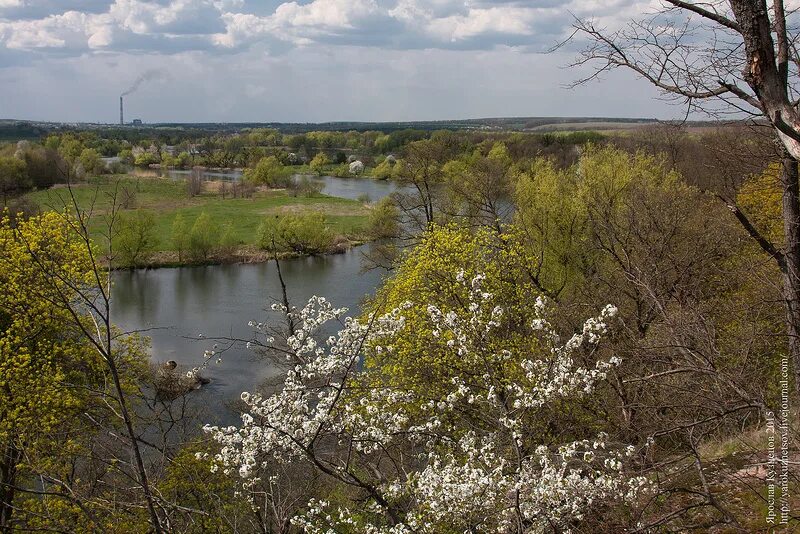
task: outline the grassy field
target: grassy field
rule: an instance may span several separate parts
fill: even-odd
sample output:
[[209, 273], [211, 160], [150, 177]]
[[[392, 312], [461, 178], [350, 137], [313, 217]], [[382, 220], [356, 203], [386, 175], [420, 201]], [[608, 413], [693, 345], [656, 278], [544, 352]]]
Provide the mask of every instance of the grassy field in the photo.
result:
[[[106, 219], [116, 196], [116, 204], [126, 206], [125, 199], [130, 199], [126, 210], [145, 209], [153, 212], [155, 231], [158, 242], [156, 252], [170, 252], [175, 250], [171, 239], [173, 223], [179, 213], [190, 224], [204, 211], [220, 226], [231, 224], [237, 243], [245, 248], [253, 248], [256, 241], [258, 227], [265, 218], [313, 210], [323, 212], [333, 233], [353, 241], [362, 241], [369, 208], [357, 201], [323, 195], [292, 197], [282, 190], [259, 190], [250, 198], [223, 198], [214, 190], [217, 184], [208, 183], [201, 194], [194, 197], [188, 196], [185, 182], [159, 178], [139, 178], [125, 175], [93, 178], [88, 183], [72, 186], [72, 194], [82, 210], [92, 209], [90, 231], [95, 241], [102, 242], [105, 234]], [[43, 210], [61, 210], [72, 205], [70, 191], [62, 186], [31, 193], [27, 196]], [[171, 263], [167, 260], [158, 263]]]

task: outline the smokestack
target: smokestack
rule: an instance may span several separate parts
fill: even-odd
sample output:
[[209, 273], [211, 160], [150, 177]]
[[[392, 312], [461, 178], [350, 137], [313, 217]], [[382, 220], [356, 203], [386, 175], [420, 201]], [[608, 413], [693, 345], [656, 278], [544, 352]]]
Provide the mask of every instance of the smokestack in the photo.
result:
[[123, 98], [124, 97], [120, 96], [120, 125], [124, 125], [123, 102]]

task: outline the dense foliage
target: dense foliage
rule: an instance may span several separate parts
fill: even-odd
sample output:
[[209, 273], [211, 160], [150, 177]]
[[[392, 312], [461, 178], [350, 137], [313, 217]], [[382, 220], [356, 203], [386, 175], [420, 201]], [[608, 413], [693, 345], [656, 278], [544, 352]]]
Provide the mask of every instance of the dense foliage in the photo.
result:
[[[754, 234], [782, 247], [780, 169], [767, 141], [737, 128], [692, 136], [668, 126], [617, 137], [481, 132], [309, 132], [296, 135], [261, 129], [190, 139], [109, 139], [70, 133], [0, 150], [0, 183], [11, 204], [25, 188], [44, 188], [94, 172], [98, 156], [116, 152], [133, 163], [245, 167], [243, 181], [209, 185], [198, 168], [181, 185], [147, 192], [136, 182], [106, 177], [108, 203], [74, 214], [8, 212], [1, 225], [0, 366], [1, 525], [23, 530], [166, 532], [606, 532], [727, 528], [749, 531], [763, 526], [763, 481], [748, 466], [765, 462], [767, 421], [781, 407], [781, 364], [788, 354], [780, 268]], [[355, 317], [318, 296], [295, 308], [286, 289], [270, 315], [281, 314], [283, 323], [251, 321], [252, 336], [224, 342], [244, 345], [282, 377], [241, 394], [238, 425], [204, 428], [192, 415], [193, 389], [217, 351], [208, 351], [188, 375], [170, 368], [146, 369], [144, 341], [112, 328], [107, 268], [148, 264], [161, 235], [181, 261], [207, 263], [242, 246], [241, 206], [263, 199], [274, 200], [247, 227], [253, 248], [280, 268], [283, 256], [340, 251], [336, 204], [317, 210], [318, 183], [291, 175], [308, 172], [393, 180], [396, 192], [375, 202], [364, 199], [347, 205], [367, 212], [372, 245], [364, 267], [387, 267], [388, 277]], [[167, 219], [141, 205], [148, 194], [178, 197], [189, 206]], [[60, 188], [67, 199], [97, 199], [84, 187]], [[112, 238], [93, 244], [87, 237], [99, 227]], [[740, 162], [726, 156], [732, 149], [748, 156]]]

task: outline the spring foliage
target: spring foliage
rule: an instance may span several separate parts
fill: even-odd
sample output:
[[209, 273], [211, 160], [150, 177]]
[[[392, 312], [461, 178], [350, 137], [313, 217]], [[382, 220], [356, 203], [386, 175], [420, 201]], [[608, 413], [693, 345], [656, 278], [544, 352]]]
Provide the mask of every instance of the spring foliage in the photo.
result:
[[86, 379], [74, 369], [87, 363], [91, 366], [98, 363], [82, 338], [71, 326], [71, 317], [63, 302], [72, 299], [77, 288], [90, 282], [91, 265], [87, 250], [64, 223], [62, 214], [48, 213], [11, 226], [7, 213], [0, 222], [0, 286], [4, 287], [0, 295], [0, 443], [14, 442], [32, 444], [83, 407], [84, 398], [79, 388], [67, 387]]
[[[273, 395], [242, 393], [246, 409], [240, 426], [205, 428], [223, 447], [214, 457], [215, 468], [240, 477], [244, 491], [255, 489], [269, 465], [309, 462], [348, 489], [361, 491], [364, 505], [354, 508], [344, 502], [311, 500], [305, 513], [292, 520], [308, 532], [384, 532], [389, 533], [526, 532], [553, 525], [564, 527], [581, 518], [598, 502], [633, 498], [645, 484], [644, 479], [626, 477], [623, 460], [635, 450], [611, 445], [604, 434], [585, 439], [543, 442], [529, 427], [548, 406], [589, 395], [619, 359], [596, 357], [596, 350], [617, 310], [609, 305], [565, 342], [561, 342], [547, 319], [547, 302], [541, 298], [533, 299], [523, 327], [530, 340], [526, 346], [507, 337], [507, 317], [518, 312], [504, 309], [499, 291], [510, 289], [481, 272], [470, 276], [463, 268], [441, 275], [441, 287], [448, 283], [459, 301], [419, 300], [425, 293], [409, 292], [408, 300], [387, 312], [372, 312], [360, 319], [342, 318], [346, 310], [336, 308], [323, 298], [313, 297], [302, 310], [287, 310], [297, 327], [287, 341], [289, 362], [293, 364], [281, 390]], [[429, 350], [452, 364], [442, 367], [436, 390], [373, 379], [373, 371], [358, 372], [362, 360], [374, 361], [406, 351], [420, 368], [432, 362], [426, 351], [417, 352], [406, 340], [428, 335]], [[252, 346], [270, 347], [275, 341], [257, 324]], [[319, 342], [315, 336], [332, 321], [342, 324], [338, 334]], [[592, 366], [577, 364], [578, 355]]]
[[259, 247], [272, 252], [287, 251], [303, 254], [320, 254], [328, 251], [333, 245], [334, 235], [327, 223], [326, 217], [321, 212], [310, 212], [279, 217], [265, 218], [258, 230]]

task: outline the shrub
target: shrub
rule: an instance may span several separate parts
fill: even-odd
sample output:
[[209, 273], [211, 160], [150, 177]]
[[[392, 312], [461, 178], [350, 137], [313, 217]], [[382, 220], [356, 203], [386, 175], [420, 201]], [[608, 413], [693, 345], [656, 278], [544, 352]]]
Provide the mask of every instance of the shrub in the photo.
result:
[[236, 237], [232, 223], [226, 223], [223, 227], [219, 243], [219, 249], [221, 254], [228, 256], [233, 254], [239, 244], [239, 241]]
[[157, 155], [149, 152], [143, 152], [135, 157], [134, 162], [135, 166], [148, 166], [151, 164], [159, 163], [159, 159]]
[[368, 226], [370, 235], [376, 239], [391, 238], [398, 237], [400, 232], [399, 223], [399, 211], [395, 204], [389, 197], [385, 197], [375, 205], [369, 216]]
[[272, 188], [283, 188], [288, 186], [291, 182], [290, 172], [286, 170], [276, 156], [269, 156], [260, 159], [255, 168], [245, 170], [244, 179], [248, 182], [252, 184], [266, 185]]
[[203, 212], [196, 220], [189, 234], [189, 253], [194, 260], [207, 260], [219, 242], [219, 228], [207, 213]]
[[286, 250], [304, 254], [318, 254], [326, 252], [332, 247], [335, 237], [327, 224], [325, 216], [317, 211], [302, 214], [285, 216], [281, 218], [265, 219], [259, 228], [259, 247], [265, 250], [275, 251]]
[[360, 160], [356, 160], [349, 164], [348, 169], [349, 173], [353, 175], [361, 175], [364, 171], [364, 164]]
[[27, 167], [25, 161], [14, 157], [0, 157], [0, 193], [4, 199], [9, 195], [17, 192], [27, 190], [32, 186], [32, 182], [27, 172]]
[[323, 168], [330, 164], [330, 160], [324, 152], [319, 152], [311, 161], [309, 165], [312, 170], [317, 173], [322, 174]]
[[337, 166], [332, 170], [330, 171], [331, 175], [338, 177], [344, 178], [351, 177], [350, 169], [348, 164], [344, 164]]
[[101, 174], [106, 171], [106, 167], [99, 154], [96, 150], [90, 148], [82, 149], [78, 159], [86, 173], [93, 174]]
[[178, 253], [179, 261], [183, 260], [185, 254], [189, 248], [190, 228], [188, 223], [180, 213], [179, 213], [174, 220], [172, 228], [172, 242], [174, 247]]
[[118, 154], [119, 159], [122, 163], [130, 165], [134, 164], [135, 159], [131, 149], [122, 149]]
[[175, 158], [174, 165], [178, 168], [182, 169], [186, 168], [190, 165], [191, 161], [191, 157], [189, 153], [184, 151], [178, 154]]
[[391, 177], [393, 173], [393, 166], [388, 163], [386, 159], [379, 164], [372, 170], [372, 176], [378, 179], [385, 180]]
[[151, 211], [137, 210], [121, 214], [118, 225], [118, 230], [115, 237], [115, 249], [118, 253], [118, 265], [135, 266], [146, 260], [149, 255], [156, 247], [158, 240], [154, 230], [154, 216]]

